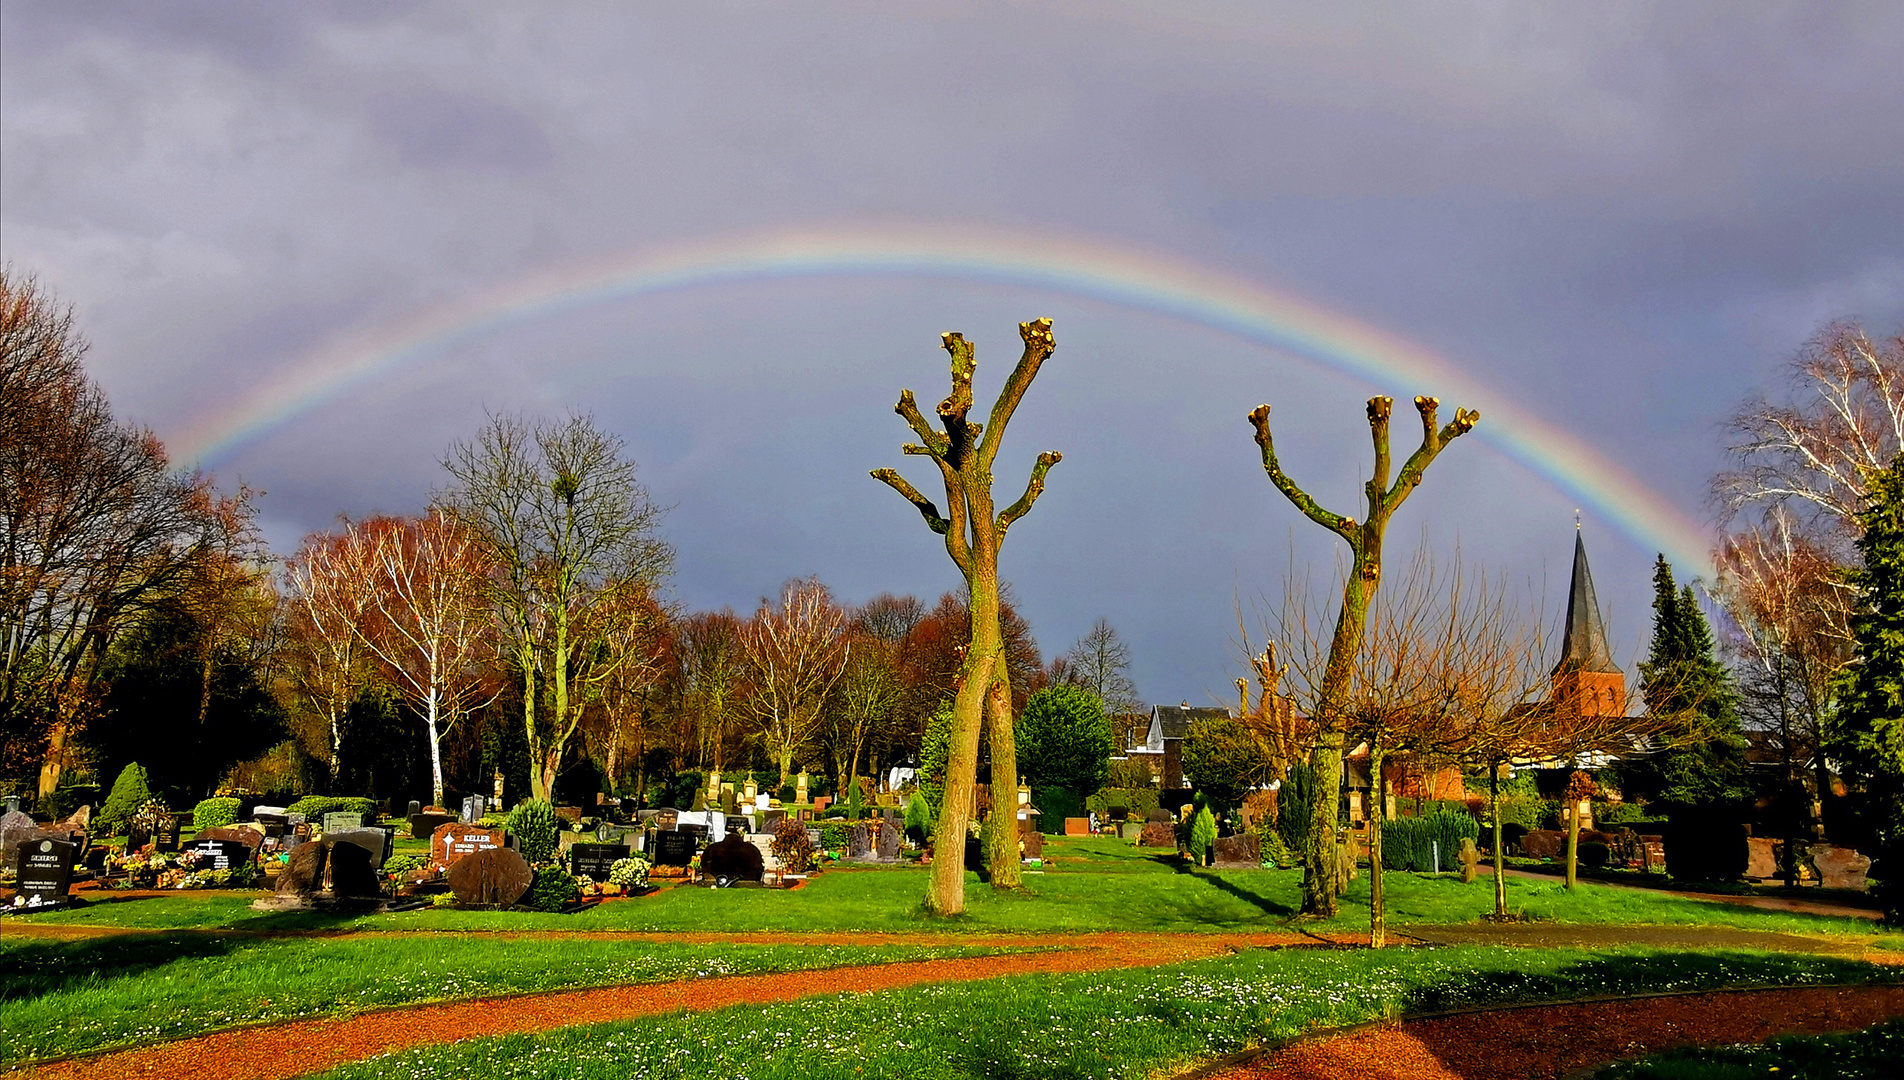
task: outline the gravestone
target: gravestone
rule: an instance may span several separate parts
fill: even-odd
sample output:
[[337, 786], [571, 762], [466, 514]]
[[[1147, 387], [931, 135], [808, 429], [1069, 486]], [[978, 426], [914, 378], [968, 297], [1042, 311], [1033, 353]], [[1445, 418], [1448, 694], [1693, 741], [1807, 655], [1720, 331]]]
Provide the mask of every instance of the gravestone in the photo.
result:
[[322, 830], [327, 833], [342, 830], [357, 829], [363, 827], [363, 815], [359, 813], [345, 812], [331, 812], [323, 815], [322, 822]]
[[261, 828], [266, 837], [283, 838], [289, 829], [289, 821], [284, 815], [259, 812], [255, 812], [253, 819]]
[[658, 830], [671, 831], [675, 829], [678, 823], [680, 811], [676, 808], [664, 807], [654, 811], [651, 820], [652, 826]]
[[406, 819], [414, 816], [420, 813], [422, 809], [421, 801], [412, 799], [408, 803], [405, 815]]
[[760, 831], [771, 835], [776, 832], [780, 821], [786, 817], [786, 812], [782, 809], [767, 809], [762, 816], [762, 823]]
[[1463, 837], [1458, 855], [1461, 866], [1460, 879], [1464, 884], [1471, 884], [1476, 880], [1480, 858], [1480, 853], [1472, 838]]
[[1871, 865], [1870, 859], [1851, 847], [1814, 844], [1810, 849], [1811, 861], [1818, 869], [1822, 886], [1828, 888], [1868, 891], [1867, 873]]
[[1021, 831], [1020, 840], [1022, 857], [1029, 859], [1042, 859], [1042, 834], [1035, 830]]
[[252, 809], [252, 815], [255, 820], [261, 815], [271, 815], [281, 817], [287, 814], [287, 808], [282, 806], [255, 805]]
[[1157, 847], [1175, 850], [1178, 846], [1175, 827], [1170, 822], [1153, 820], [1146, 823], [1138, 839], [1138, 847]]
[[460, 819], [464, 824], [473, 823], [479, 820], [484, 816], [485, 808], [485, 801], [482, 795], [471, 795], [464, 799], [461, 808]]
[[800, 803], [809, 803], [809, 775], [803, 771], [796, 776], [796, 795], [795, 802]]
[[292, 849], [288, 860], [277, 876], [274, 891], [281, 895], [308, 896], [322, 889], [328, 858], [327, 846], [320, 842], [305, 842]]
[[391, 853], [393, 841], [391, 833], [383, 829], [367, 828], [353, 828], [327, 832], [325, 838], [334, 847], [341, 844], [349, 844], [362, 848], [369, 856], [372, 869], [380, 869]]
[[1557, 858], [1564, 852], [1566, 844], [1566, 833], [1556, 830], [1534, 830], [1526, 833], [1522, 838], [1519, 846], [1521, 855], [1528, 858]]
[[1176, 821], [1176, 817], [1171, 811], [1158, 807], [1149, 812], [1146, 819], [1146, 823], [1159, 823], [1172, 824]]
[[14, 900], [15, 907], [43, 907], [57, 905], [65, 901], [69, 890], [77, 848], [72, 842], [50, 838], [42, 838], [20, 844], [16, 854], [17, 891]]
[[184, 850], [197, 858], [199, 869], [226, 871], [250, 864], [254, 853], [254, 847], [233, 839], [195, 838]]
[[32, 817], [22, 812], [15, 810], [0, 816], [0, 866], [12, 866], [15, 853], [19, 846], [27, 841], [47, 838]]
[[654, 835], [653, 848], [653, 860], [657, 865], [681, 867], [689, 866], [695, 851], [694, 838], [686, 832], [672, 830], [658, 832]]
[[409, 821], [412, 839], [430, 838], [440, 826], [457, 823], [458, 819], [455, 815], [421, 812], [410, 816]]
[[519, 902], [532, 884], [533, 874], [527, 862], [516, 852], [503, 848], [491, 848], [466, 857], [451, 868], [448, 875], [449, 885], [459, 904], [474, 907], [509, 907]]
[[569, 850], [571, 873], [599, 882], [606, 882], [614, 862], [629, 857], [630, 852], [626, 846], [618, 844], [595, 843], [591, 844], [575, 844]]
[[260, 831], [249, 828], [235, 826], [231, 827], [213, 827], [202, 830], [196, 834], [195, 841], [215, 840], [220, 841], [231, 841], [244, 844], [255, 852], [262, 845], [263, 835]]
[[1744, 876], [1749, 879], [1765, 880], [1780, 876], [1774, 840], [1768, 837], [1751, 836], [1746, 839], [1748, 855], [1747, 865]]
[[985, 866], [985, 862], [979, 838], [967, 836], [964, 846], [964, 868], [969, 871], [982, 872]]
[[820, 829], [816, 828], [808, 828], [806, 832], [809, 845], [817, 851], [821, 848], [822, 840], [822, 833]]
[[1066, 817], [1064, 821], [1064, 836], [1087, 836], [1091, 834], [1089, 818]]
[[571, 829], [578, 827], [582, 817], [582, 808], [577, 806], [559, 806], [554, 808], [554, 812], [557, 818], [567, 822]]
[[717, 879], [761, 881], [764, 871], [764, 860], [760, 849], [737, 834], [731, 834], [725, 839], [706, 848], [702, 853], [701, 872], [704, 877]]
[[851, 830], [848, 846], [845, 858], [849, 860], [862, 860], [868, 858], [872, 849], [872, 840], [870, 831], [864, 823], [854, 824]]
[[1259, 838], [1253, 834], [1243, 834], [1217, 838], [1213, 846], [1214, 857], [1211, 864], [1214, 868], [1235, 869], [1255, 869], [1261, 866], [1260, 845]]
[[447, 823], [434, 830], [431, 837], [431, 863], [440, 868], [451, 867], [463, 858], [480, 851], [504, 847], [506, 837], [503, 830], [478, 827], [462, 823]]
[[711, 838], [711, 828], [705, 824], [683, 823], [677, 825], [676, 832], [691, 837], [697, 849], [705, 846]]
[[126, 849], [129, 853], [141, 851], [151, 843], [151, 836], [147, 831], [135, 825], [128, 824]]
[[327, 843], [330, 864], [327, 876], [329, 888], [333, 897], [341, 899], [376, 898], [381, 896], [381, 883], [371, 861], [372, 857], [368, 850], [355, 844], [346, 842]]
[[105, 873], [107, 860], [110, 856], [111, 849], [103, 845], [95, 845], [88, 849], [84, 861], [85, 868], [97, 875]]
[[898, 829], [889, 821], [880, 823], [875, 848], [878, 858], [882, 861], [897, 861], [899, 854], [901, 839]]
[[17, 795], [9, 795], [5, 797], [5, 814], [21, 813], [21, 797]]
[[[180, 838], [185, 821], [181, 821], [181, 815], [169, 815], [160, 822], [157, 832], [153, 835], [153, 842], [156, 852], [177, 852], [180, 848]], [[183, 815], [187, 822], [191, 815]]]
[[749, 819], [742, 815], [727, 815], [725, 819], [725, 830], [730, 835], [751, 832]]

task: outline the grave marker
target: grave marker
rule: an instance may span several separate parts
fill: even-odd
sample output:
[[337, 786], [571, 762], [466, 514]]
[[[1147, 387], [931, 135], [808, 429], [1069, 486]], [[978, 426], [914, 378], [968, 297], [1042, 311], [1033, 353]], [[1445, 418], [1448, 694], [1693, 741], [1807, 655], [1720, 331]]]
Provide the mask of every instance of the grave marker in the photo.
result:
[[431, 835], [431, 862], [438, 867], [449, 867], [467, 856], [480, 851], [504, 847], [505, 835], [502, 829], [487, 829], [461, 823], [450, 823], [438, 827]]
[[16, 867], [18, 886], [14, 901], [15, 907], [40, 907], [58, 905], [66, 900], [71, 881], [76, 848], [72, 842], [48, 838], [42, 838], [21, 844], [17, 850]]
[[441, 825], [458, 823], [458, 819], [455, 815], [421, 812], [410, 816], [409, 820], [412, 838], [420, 839], [431, 837]]
[[251, 846], [235, 840], [212, 838], [197, 838], [185, 850], [197, 858], [200, 863], [199, 869], [226, 871], [250, 864], [254, 850]]
[[361, 848], [369, 856], [371, 869], [379, 869], [390, 855], [393, 847], [393, 835], [389, 831], [373, 828], [339, 829], [326, 834], [326, 840], [333, 845], [348, 844]]
[[894, 861], [898, 858], [901, 840], [899, 830], [889, 821], [882, 821], [879, 827], [875, 850], [880, 861]]
[[570, 847], [571, 873], [588, 877], [597, 882], [606, 882], [613, 862], [629, 857], [629, 848], [620, 844], [578, 844]]
[[331, 812], [323, 815], [322, 822], [322, 830], [327, 833], [334, 831], [362, 828], [363, 824], [363, 815], [359, 813], [343, 812]]
[[[177, 852], [180, 848], [180, 837], [183, 826], [180, 815], [169, 815], [160, 825], [153, 839], [156, 852]], [[182, 815], [188, 820], [191, 815]]]
[[864, 823], [860, 823], [853, 826], [850, 835], [847, 852], [845, 857], [849, 860], [864, 860], [870, 855], [872, 842], [870, 831]]
[[656, 832], [654, 837], [652, 854], [657, 865], [682, 867], [689, 865], [695, 852], [694, 837], [690, 833], [674, 830]]

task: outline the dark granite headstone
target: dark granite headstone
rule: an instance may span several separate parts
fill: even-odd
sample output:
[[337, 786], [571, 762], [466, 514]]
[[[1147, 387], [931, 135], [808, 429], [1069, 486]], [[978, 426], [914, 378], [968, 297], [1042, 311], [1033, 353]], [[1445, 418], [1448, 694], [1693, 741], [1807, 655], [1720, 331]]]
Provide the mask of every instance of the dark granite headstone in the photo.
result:
[[185, 852], [196, 857], [199, 869], [226, 871], [250, 864], [255, 848], [240, 841], [212, 838], [195, 839], [186, 846]]
[[16, 856], [17, 888], [15, 906], [40, 907], [59, 904], [66, 899], [70, 885], [76, 852], [76, 846], [69, 841], [47, 838], [20, 843]]
[[899, 831], [890, 820], [880, 822], [875, 848], [878, 858], [882, 860], [897, 860], [900, 848], [901, 839]]
[[181, 815], [171, 815], [162, 821], [153, 839], [155, 850], [159, 852], [177, 852], [180, 848], [180, 840], [182, 828], [190, 820], [190, 815], [184, 815], [185, 820], [181, 821]]
[[458, 819], [456, 815], [421, 812], [408, 817], [412, 838], [417, 839], [430, 838], [441, 825], [457, 823]]
[[593, 844], [575, 844], [569, 850], [572, 874], [584, 876], [598, 882], [607, 881], [610, 870], [614, 862], [629, 857], [630, 851], [625, 845], [597, 843]]
[[1214, 844], [1213, 867], [1235, 869], [1258, 869], [1261, 863], [1259, 838], [1254, 833], [1218, 838]]
[[711, 837], [711, 828], [704, 824], [679, 824], [676, 828], [677, 832], [685, 833], [693, 837], [697, 846], [705, 845]]
[[730, 834], [725, 840], [709, 846], [702, 854], [701, 870], [703, 877], [719, 879], [760, 881], [764, 873], [764, 859], [758, 847], [744, 839], [738, 834]]
[[690, 834], [680, 831], [671, 830], [658, 832], [654, 834], [652, 855], [656, 864], [670, 866], [688, 866], [694, 854], [695, 848], [694, 838]]
[[481, 907], [509, 907], [518, 902], [527, 892], [533, 880], [533, 874], [527, 862], [517, 853], [505, 848], [489, 848], [469, 855], [456, 862], [447, 873], [451, 889], [460, 904]]
[[143, 850], [151, 841], [151, 836], [147, 831], [135, 825], [128, 824], [127, 829], [127, 836], [126, 851], [135, 852]]
[[338, 842], [329, 844], [330, 850], [329, 887], [333, 896], [339, 898], [375, 898], [381, 896], [381, 883], [371, 861], [370, 851], [351, 843]]
[[414, 816], [421, 812], [422, 806], [419, 800], [412, 799], [408, 803], [405, 815], [406, 819]]
[[288, 861], [278, 874], [274, 890], [280, 894], [307, 896], [322, 890], [329, 852], [326, 845], [320, 842], [305, 842], [291, 849]]
[[975, 837], [967, 837], [964, 846], [964, 870], [976, 872], [983, 872], [985, 861], [979, 839]]
[[1176, 849], [1178, 845], [1175, 827], [1171, 823], [1152, 820], [1146, 823], [1139, 837], [1138, 846]]
[[9, 814], [21, 812], [21, 797], [17, 795], [9, 795], [5, 797], [5, 813]]
[[208, 840], [231, 841], [243, 844], [255, 851], [261, 846], [264, 838], [261, 833], [252, 829], [239, 827], [211, 827], [198, 832], [195, 837], [195, 842]]
[[872, 841], [870, 829], [863, 823], [859, 823], [852, 826], [845, 858], [849, 860], [861, 860], [870, 856], [872, 848]]
[[1149, 812], [1146, 819], [1147, 823], [1154, 823], [1175, 824], [1176, 817], [1171, 811], [1158, 807]]
[[1042, 858], [1042, 834], [1035, 830], [1028, 830], [1021, 833], [1021, 850], [1023, 858]]
[[103, 874], [106, 869], [106, 865], [111, 849], [103, 845], [93, 845], [87, 852], [83, 863], [87, 869], [95, 874]]
[[289, 830], [290, 826], [288, 818], [281, 814], [272, 814], [259, 812], [254, 815], [254, 819], [264, 830], [264, 835], [268, 837], [281, 838], [285, 836]]
[[749, 819], [742, 815], [727, 815], [725, 822], [725, 829], [728, 834], [743, 833], [749, 832]]
[[391, 833], [381, 829], [371, 828], [354, 828], [326, 832], [325, 839], [334, 846], [345, 844], [353, 845], [363, 849], [369, 856], [372, 870], [380, 868], [390, 853], [391, 845]]

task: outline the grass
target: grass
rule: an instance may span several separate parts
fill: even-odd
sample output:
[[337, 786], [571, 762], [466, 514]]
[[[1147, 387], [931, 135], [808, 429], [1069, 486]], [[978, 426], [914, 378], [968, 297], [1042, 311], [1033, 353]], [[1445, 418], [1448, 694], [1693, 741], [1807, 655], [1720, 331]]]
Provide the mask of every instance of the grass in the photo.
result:
[[565, 939], [432, 936], [256, 938], [200, 934], [139, 934], [56, 942], [14, 939], [0, 943], [0, 1031], [0, 1064], [193, 1035], [243, 1024], [447, 999], [582, 987], [991, 953], [998, 950], [963, 947], [719, 945]]
[[1431, 950], [1337, 951], [1259, 951], [1169, 967], [1078, 975], [1030, 975], [865, 995], [843, 995], [426, 1047], [356, 1063], [324, 1075], [330, 1080], [475, 1077], [497, 1080], [720, 1077], [784, 1080], [840, 1075], [870, 1078], [1136, 1078], [1321, 1028], [1342, 1027], [1407, 1011], [1641, 991], [1706, 989], [1744, 983], [1797, 984], [1887, 980], [1894, 972], [1860, 963], [1823, 957], [1746, 952], [1690, 953], [1649, 950], [1522, 950], [1485, 946]]
[[1783, 1036], [1758, 1045], [1675, 1050], [1616, 1067], [1602, 1074], [1602, 1080], [1763, 1080], [1766, 1076], [1797, 1080], [1856, 1080], [1893, 1074], [1904, 1055], [1904, 1021], [1891, 1021], [1857, 1033], [1814, 1036]]
[[[1300, 871], [1212, 871], [1192, 869], [1182, 861], [1108, 837], [1047, 840], [1046, 852], [1059, 860], [1043, 874], [1027, 874], [1023, 893], [998, 893], [968, 875], [968, 911], [956, 919], [934, 919], [922, 911], [925, 869], [828, 870], [799, 890], [719, 891], [674, 888], [637, 901], [610, 903], [571, 916], [431, 910], [348, 918], [316, 913], [267, 914], [248, 910], [249, 895], [189, 893], [31, 916], [34, 921], [153, 928], [214, 927], [259, 930], [318, 928], [465, 930], [680, 930], [784, 932], [863, 930], [906, 932], [1240, 931], [1277, 929], [1292, 921], [1298, 909]], [[1791, 933], [1890, 935], [1867, 920], [1778, 912], [1583, 882], [1571, 893], [1558, 882], [1509, 878], [1509, 909], [1535, 920], [1574, 924], [1701, 925]], [[1387, 874], [1390, 925], [1471, 923], [1492, 909], [1491, 878], [1463, 885], [1456, 875]], [[1338, 917], [1320, 927], [1354, 932], [1368, 927], [1366, 872], [1352, 884]]]

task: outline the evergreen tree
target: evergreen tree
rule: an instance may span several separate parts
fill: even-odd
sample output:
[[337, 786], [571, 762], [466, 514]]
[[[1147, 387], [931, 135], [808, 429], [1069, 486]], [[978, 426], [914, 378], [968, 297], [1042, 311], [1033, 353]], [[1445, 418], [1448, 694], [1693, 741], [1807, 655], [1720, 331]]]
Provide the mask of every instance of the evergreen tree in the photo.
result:
[[1618, 771], [1625, 795], [1656, 802], [1671, 816], [1735, 816], [1752, 796], [1746, 777], [1744, 738], [1728, 673], [1717, 658], [1711, 628], [1690, 585], [1676, 586], [1670, 566], [1661, 554], [1655, 564], [1654, 634], [1648, 659], [1641, 664], [1642, 688], [1649, 709], [1658, 714], [1682, 717], [1686, 727], [1696, 737], [1684, 745], [1624, 762]]
[[1850, 579], [1860, 592], [1860, 605], [1850, 621], [1855, 639], [1855, 658], [1849, 669], [1831, 739], [1833, 756], [1843, 763], [1848, 780], [1862, 789], [1868, 819], [1876, 832], [1878, 854], [1872, 869], [1890, 923], [1904, 922], [1904, 882], [1892, 868], [1904, 865], [1904, 458], [1898, 458], [1888, 468], [1869, 477], [1869, 503], [1859, 518], [1862, 530], [1858, 543], [1864, 567], [1851, 572]]

